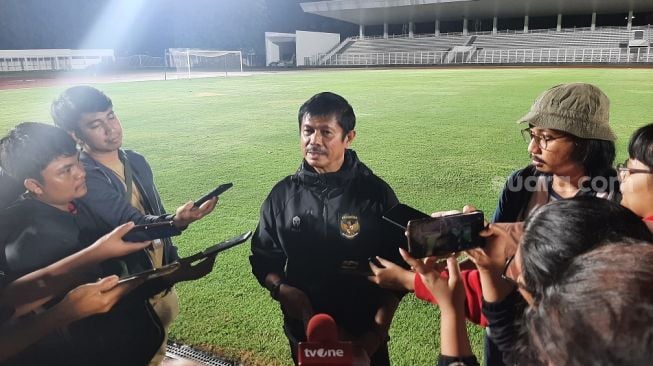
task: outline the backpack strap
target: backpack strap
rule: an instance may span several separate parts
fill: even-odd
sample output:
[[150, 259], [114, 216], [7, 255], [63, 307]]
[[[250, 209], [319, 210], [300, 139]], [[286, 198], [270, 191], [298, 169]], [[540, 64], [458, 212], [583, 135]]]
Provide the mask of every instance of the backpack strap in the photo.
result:
[[119, 150], [119, 160], [123, 163], [125, 180], [126, 190], [126, 201], [131, 205], [133, 190], [133, 171], [128, 159], [123, 150]]

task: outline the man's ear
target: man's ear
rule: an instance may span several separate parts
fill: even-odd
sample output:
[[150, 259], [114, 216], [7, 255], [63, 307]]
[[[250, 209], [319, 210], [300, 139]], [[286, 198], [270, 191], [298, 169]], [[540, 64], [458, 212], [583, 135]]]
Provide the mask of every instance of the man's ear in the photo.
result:
[[71, 131], [70, 133], [69, 131], [70, 136], [74, 139], [78, 146], [83, 146], [84, 143], [82, 139], [78, 137], [78, 135], [75, 131]]
[[24, 185], [27, 190], [31, 193], [36, 194], [34, 195], [39, 195], [43, 193], [43, 189], [41, 183], [39, 182], [35, 179], [31, 178], [28, 178], [24, 180]]
[[348, 132], [345, 137], [345, 142], [347, 143], [347, 147], [349, 147], [351, 143], [352, 143], [356, 136], [356, 131], [354, 130], [352, 130]]

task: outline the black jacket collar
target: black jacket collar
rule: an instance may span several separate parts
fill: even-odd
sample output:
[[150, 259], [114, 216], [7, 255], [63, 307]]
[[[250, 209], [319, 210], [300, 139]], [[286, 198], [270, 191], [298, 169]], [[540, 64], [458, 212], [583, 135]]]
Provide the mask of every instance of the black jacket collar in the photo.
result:
[[314, 168], [307, 163], [304, 159], [294, 177], [299, 182], [308, 186], [317, 186], [327, 188], [333, 188], [342, 187], [359, 174], [369, 175], [371, 172], [358, 158], [356, 152], [348, 148], [345, 152], [344, 162], [340, 170], [336, 172], [320, 174], [316, 172]]

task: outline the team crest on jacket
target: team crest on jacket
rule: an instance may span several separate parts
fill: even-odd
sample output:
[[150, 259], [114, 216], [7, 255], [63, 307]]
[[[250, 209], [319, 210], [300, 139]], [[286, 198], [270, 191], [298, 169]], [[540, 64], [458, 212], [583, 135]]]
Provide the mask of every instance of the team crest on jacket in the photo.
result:
[[360, 225], [358, 217], [350, 214], [346, 214], [341, 217], [340, 222], [340, 231], [342, 236], [348, 239], [353, 239], [359, 234], [360, 230]]
[[300, 231], [301, 221], [300, 217], [298, 216], [294, 216], [292, 219], [292, 229], [290, 230], [298, 232]]

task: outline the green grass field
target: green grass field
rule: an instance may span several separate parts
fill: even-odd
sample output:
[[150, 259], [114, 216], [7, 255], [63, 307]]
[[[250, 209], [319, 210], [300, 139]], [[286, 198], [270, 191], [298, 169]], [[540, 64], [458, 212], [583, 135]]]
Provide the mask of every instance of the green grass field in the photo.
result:
[[[125, 146], [145, 154], [152, 166], [161, 195], [170, 210], [224, 182], [234, 182], [234, 188], [224, 194], [216, 211], [209, 217], [192, 225], [176, 242], [183, 256], [257, 226], [259, 207], [273, 185], [298, 167], [300, 157], [296, 113], [301, 103], [317, 92], [329, 90], [345, 96], [356, 110], [358, 137], [352, 146], [367, 165], [393, 187], [400, 200], [426, 212], [456, 208], [471, 202], [489, 214], [493, 211], [501, 185], [510, 172], [529, 163], [526, 146], [514, 121], [527, 112], [537, 95], [548, 87], [565, 82], [582, 81], [597, 84], [611, 98], [611, 122], [618, 136], [618, 160], [625, 159], [627, 140], [635, 128], [653, 121], [653, 69], [412, 69], [303, 72], [235, 78], [122, 83], [97, 85], [111, 97], [125, 130]], [[286, 340], [282, 331], [279, 307], [252, 277], [248, 260], [249, 245], [240, 246], [219, 256], [214, 272], [205, 279], [178, 286], [183, 311], [171, 330], [171, 338], [207, 349], [251, 365], [291, 365]], [[391, 330], [391, 355], [394, 365], [433, 365], [439, 350], [439, 310], [409, 295], [402, 301]], [[64, 87], [0, 91], [0, 132], [4, 133], [19, 121], [49, 121], [49, 104]], [[482, 330], [470, 325], [470, 336], [478, 356], [482, 353]]]

